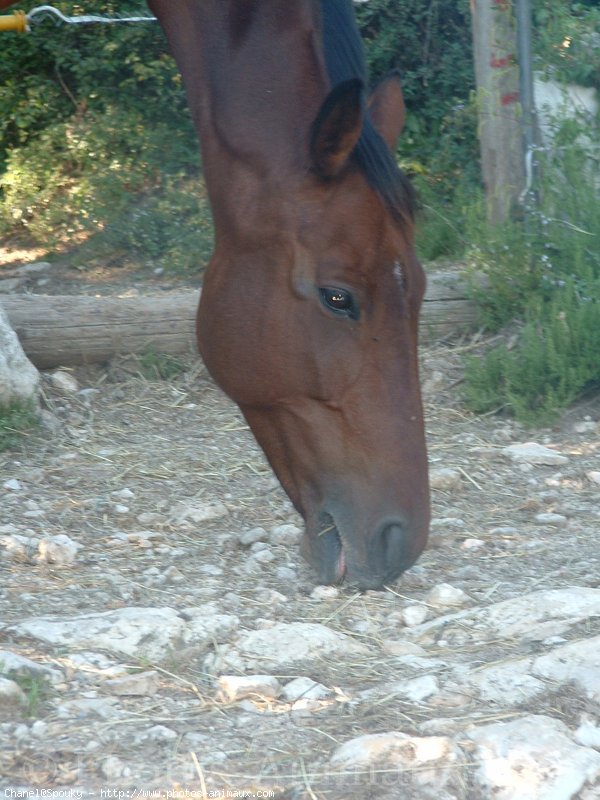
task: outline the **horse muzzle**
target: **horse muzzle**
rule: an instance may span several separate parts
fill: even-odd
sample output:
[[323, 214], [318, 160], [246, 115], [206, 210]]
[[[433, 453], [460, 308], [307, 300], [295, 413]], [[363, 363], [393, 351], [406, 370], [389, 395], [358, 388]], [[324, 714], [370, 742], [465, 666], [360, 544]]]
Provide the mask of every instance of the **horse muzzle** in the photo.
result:
[[316, 532], [307, 525], [303, 550], [306, 558], [316, 571], [320, 582], [324, 584], [339, 584], [345, 581], [362, 589], [379, 589], [397, 579], [400, 574], [412, 566], [425, 547], [427, 539], [427, 525], [417, 526], [410, 525], [402, 517], [389, 518], [379, 524], [372, 533], [363, 529], [357, 530], [340, 520], [339, 525], [331, 514], [324, 513], [319, 516], [319, 528]]

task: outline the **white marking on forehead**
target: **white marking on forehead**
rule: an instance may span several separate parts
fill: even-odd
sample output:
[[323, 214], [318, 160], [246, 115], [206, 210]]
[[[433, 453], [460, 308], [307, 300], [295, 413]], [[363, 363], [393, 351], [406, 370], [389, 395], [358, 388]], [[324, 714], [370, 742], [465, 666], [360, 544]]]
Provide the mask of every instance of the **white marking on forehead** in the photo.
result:
[[405, 278], [402, 264], [397, 259], [394, 263], [392, 272], [394, 276], [399, 284], [401, 288], [404, 288], [405, 282]]

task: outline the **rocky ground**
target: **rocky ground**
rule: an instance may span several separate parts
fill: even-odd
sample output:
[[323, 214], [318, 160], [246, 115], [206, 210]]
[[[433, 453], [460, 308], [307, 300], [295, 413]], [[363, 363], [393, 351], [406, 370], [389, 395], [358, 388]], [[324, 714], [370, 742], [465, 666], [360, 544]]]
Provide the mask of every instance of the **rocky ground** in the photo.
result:
[[151, 379], [152, 369], [136, 360], [44, 376], [44, 428], [29, 435], [20, 449], [0, 454], [0, 781], [5, 796], [88, 797], [262, 797], [329, 800], [379, 799], [551, 800], [600, 798], [600, 401], [595, 397], [573, 409], [554, 429], [528, 431], [507, 419], [473, 417], [459, 403], [462, 343], [422, 351], [434, 514], [430, 546], [417, 565], [385, 591], [360, 593], [348, 588], [321, 587], [298, 554], [300, 522], [274, 479], [237, 410], [217, 391], [199, 362], [185, 362], [170, 379]]

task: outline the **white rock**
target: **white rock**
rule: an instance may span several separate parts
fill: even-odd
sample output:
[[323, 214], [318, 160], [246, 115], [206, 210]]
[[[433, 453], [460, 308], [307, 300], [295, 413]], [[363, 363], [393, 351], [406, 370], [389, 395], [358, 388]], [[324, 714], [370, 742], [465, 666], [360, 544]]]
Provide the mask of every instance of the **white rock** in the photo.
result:
[[77, 552], [82, 546], [64, 534], [59, 534], [53, 536], [45, 537], [40, 540], [38, 546], [38, 561], [53, 564], [57, 566], [69, 566], [75, 563]]
[[508, 526], [498, 526], [491, 528], [489, 532], [491, 536], [504, 536], [511, 537], [519, 535], [519, 529], [513, 526]]
[[243, 546], [249, 547], [253, 544], [259, 541], [264, 541], [269, 537], [265, 529], [261, 527], [255, 527], [239, 534], [238, 539]]
[[290, 523], [274, 526], [269, 533], [269, 539], [274, 544], [289, 546], [292, 546], [298, 543], [301, 538], [303, 533], [302, 529], [295, 525]]
[[24, 562], [28, 561], [35, 551], [39, 540], [34, 537], [30, 537], [17, 534], [6, 536], [0, 536], [0, 544], [5, 550], [5, 554], [8, 559], [18, 562]]
[[509, 661], [505, 663], [481, 667], [468, 672], [457, 682], [445, 687], [445, 691], [456, 691], [478, 696], [480, 699], [503, 706], [507, 704], [521, 703], [547, 691], [547, 684], [531, 675], [532, 658], [524, 658]]
[[125, 776], [129, 773], [127, 766], [123, 761], [116, 756], [112, 755], [102, 760], [100, 767], [100, 772], [103, 778], [112, 781]]
[[268, 547], [252, 553], [250, 557], [246, 561], [247, 568], [251, 571], [251, 567], [250, 563], [251, 561], [257, 564], [268, 564], [273, 562], [276, 558], [275, 554]]
[[10, 326], [7, 316], [0, 304], [0, 407], [9, 405], [15, 402], [27, 403], [32, 402], [37, 403], [37, 393], [40, 377], [38, 371], [27, 358], [21, 346], [17, 336]]
[[407, 627], [413, 627], [418, 626], [425, 622], [429, 614], [427, 606], [423, 604], [416, 604], [408, 606], [401, 610], [400, 617], [403, 623]]
[[61, 671], [33, 661], [27, 658], [9, 651], [0, 650], [0, 674], [8, 676], [44, 677], [54, 682], [61, 680], [63, 676]]
[[72, 719], [82, 717], [97, 717], [107, 720], [122, 717], [124, 713], [119, 707], [118, 702], [115, 698], [82, 698], [66, 701], [59, 704], [56, 708], [56, 716], [60, 719]]
[[399, 640], [384, 640], [382, 644], [382, 651], [387, 654], [400, 657], [408, 655], [421, 656], [426, 656], [428, 651], [414, 643], [401, 639]]
[[223, 702], [236, 702], [245, 698], [254, 698], [258, 696], [264, 698], [277, 698], [281, 691], [281, 685], [277, 679], [270, 675], [253, 675], [247, 676], [227, 675], [223, 675], [219, 677], [217, 684], [219, 697]]
[[594, 483], [599, 484], [600, 484], [600, 471], [590, 471], [586, 473], [589, 480]]
[[52, 266], [51, 262], [41, 261], [33, 262], [23, 265], [18, 268], [18, 272], [24, 274], [28, 275], [41, 273], [50, 270]]
[[340, 596], [340, 591], [338, 587], [329, 585], [317, 585], [312, 591], [309, 596], [309, 599], [317, 601], [322, 601], [336, 599]]
[[127, 665], [117, 663], [114, 659], [108, 658], [106, 654], [88, 651], [70, 653], [66, 658], [66, 668], [79, 672], [90, 674], [95, 677], [106, 678], [121, 677], [129, 674]]
[[435, 518], [431, 520], [431, 527], [432, 531], [444, 530], [445, 529], [459, 530], [464, 528], [466, 524], [463, 519], [454, 517], [445, 517], [441, 518]]
[[413, 791], [404, 791], [394, 796], [399, 798], [413, 796], [421, 798], [440, 797], [448, 798], [457, 796], [448, 784], [453, 777], [460, 783], [460, 761], [464, 760], [464, 756], [451, 738], [444, 736], [427, 736], [423, 737], [409, 736], [401, 732], [393, 731], [385, 733], [368, 734], [348, 741], [336, 749], [330, 759], [331, 768], [345, 772], [352, 770], [400, 770], [413, 784]]
[[[446, 379], [444, 374], [439, 371], [434, 371], [423, 382], [422, 390], [424, 395], [430, 395], [439, 392], [444, 387]], [[365, 2], [365, 0], [360, 0], [360, 2]]]
[[145, 731], [138, 737], [138, 741], [153, 741], [159, 743], [169, 743], [177, 740], [178, 736], [177, 732], [163, 725], [155, 725]]
[[267, 666], [271, 669], [283, 665], [323, 658], [358, 656], [368, 656], [370, 652], [368, 648], [345, 634], [339, 633], [319, 623], [276, 623], [270, 628], [243, 633], [232, 646], [224, 652], [223, 657], [226, 664], [232, 656], [235, 665], [245, 664], [247, 669], [253, 669], [260, 666]]
[[430, 487], [434, 489], [447, 491], [461, 489], [462, 481], [461, 473], [457, 470], [450, 468], [437, 468], [430, 470], [429, 477]]
[[18, 479], [10, 479], [3, 483], [3, 488], [8, 491], [16, 492], [20, 492], [22, 489], [22, 485]]
[[600, 636], [588, 638], [568, 643], [556, 648], [550, 652], [535, 659], [531, 670], [533, 675], [559, 683], [573, 682], [579, 685], [589, 698], [600, 703]]
[[130, 500], [135, 498], [135, 495], [133, 491], [127, 487], [123, 487], [125, 488], [111, 492], [111, 496], [125, 501]]
[[101, 688], [108, 693], [119, 696], [153, 696], [157, 692], [160, 682], [160, 678], [159, 673], [153, 670], [149, 670], [139, 673], [135, 673], [108, 679], [104, 681]]
[[267, 589], [265, 593], [265, 602], [272, 606], [275, 606], [289, 602], [288, 601], [288, 597], [285, 595], [275, 590]]
[[25, 693], [16, 682], [7, 678], [0, 677], [0, 707], [12, 705], [25, 705], [27, 701]]
[[486, 796], [507, 800], [570, 800], [581, 790], [586, 782], [595, 780], [600, 774], [600, 753], [575, 744], [570, 737], [568, 728], [561, 722], [548, 716], [532, 715], [507, 722], [501, 722], [483, 726], [466, 734], [477, 744], [475, 761], [481, 763], [475, 776]]
[[554, 527], [565, 527], [568, 521], [565, 516], [557, 513], [545, 512], [547, 513], [540, 513], [535, 515], [535, 519], [538, 523]]
[[281, 566], [275, 568], [274, 574], [277, 579], [285, 584], [289, 584], [296, 581], [298, 577], [298, 574], [295, 568], [291, 566]]
[[581, 587], [571, 587], [560, 589], [545, 590], [499, 602], [483, 608], [477, 607], [442, 616], [406, 630], [404, 635], [412, 641], [434, 640], [440, 632], [458, 627], [461, 636], [470, 641], [482, 641], [501, 638], [542, 641], [548, 637], [559, 635], [581, 621], [591, 618], [600, 617], [600, 589]]
[[528, 443], [516, 444], [503, 448], [502, 453], [509, 458], [516, 462], [540, 465], [546, 465], [550, 466], [566, 464], [569, 460], [568, 457], [562, 455], [554, 450], [539, 444], [532, 442], [526, 442]]
[[300, 676], [287, 683], [283, 688], [281, 696], [290, 702], [295, 702], [302, 699], [319, 700], [326, 699], [332, 695], [332, 690], [322, 684], [304, 676]]
[[60, 391], [66, 394], [76, 394], [79, 390], [79, 385], [75, 377], [70, 373], [59, 370], [50, 375], [50, 380], [53, 386]]
[[484, 540], [476, 538], [467, 538], [460, 545], [461, 549], [469, 550], [473, 550], [480, 549], [486, 545], [486, 543]]
[[433, 587], [428, 594], [426, 600], [428, 604], [441, 608], [454, 607], [460, 607], [468, 604], [472, 601], [467, 594], [461, 589], [446, 583], [442, 583]]
[[600, 750], [600, 725], [595, 721], [586, 717], [584, 717], [574, 734], [574, 738], [577, 743], [587, 747], [591, 747], [597, 750]]
[[557, 635], [577, 623], [587, 618], [600, 616], [600, 589], [593, 589], [585, 587], [572, 587], [564, 589], [554, 589], [542, 591], [500, 602], [488, 607], [485, 611], [486, 625], [502, 638], [522, 637], [540, 641], [549, 635]]
[[208, 502], [197, 502], [181, 508], [176, 512], [175, 519], [176, 523], [183, 523], [190, 522], [196, 524], [213, 521], [227, 516], [229, 512], [227, 508], [223, 503], [216, 501]]
[[235, 615], [220, 613], [215, 603], [206, 603], [203, 607], [187, 608], [185, 612], [186, 616], [190, 618], [183, 633], [183, 641], [188, 644], [203, 644], [209, 642], [221, 643], [227, 641], [240, 624], [240, 618]]
[[53, 645], [94, 649], [104, 649], [110, 652], [138, 658], [144, 657], [152, 661], [160, 660], [181, 643], [186, 631], [186, 624], [173, 608], [127, 607], [106, 612], [69, 617], [36, 617], [11, 626], [9, 630], [19, 635], [32, 637]]
[[439, 691], [439, 686], [438, 679], [432, 675], [424, 675], [405, 681], [399, 682], [394, 685], [395, 694], [400, 695], [414, 702], [420, 702], [425, 700], [435, 694]]
[[49, 725], [43, 720], [36, 720], [31, 727], [31, 731], [32, 735], [38, 738], [43, 738], [48, 735], [48, 731]]

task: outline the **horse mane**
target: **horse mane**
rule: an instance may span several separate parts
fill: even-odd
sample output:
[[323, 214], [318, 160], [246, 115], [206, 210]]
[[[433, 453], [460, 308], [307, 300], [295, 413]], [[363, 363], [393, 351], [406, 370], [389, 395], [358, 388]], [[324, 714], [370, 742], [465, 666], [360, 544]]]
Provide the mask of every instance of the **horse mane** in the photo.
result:
[[[402, 223], [413, 219], [416, 203], [414, 189], [405, 174], [399, 169], [394, 156], [381, 136], [375, 128], [367, 111], [365, 116], [361, 135], [353, 153], [353, 157], [370, 185], [380, 196], [395, 220]], [[351, 0], [320, 0], [324, 57], [329, 78], [333, 87], [346, 80], [359, 77], [366, 87], [368, 83], [366, 62], [361, 37], [355, 21]]]

